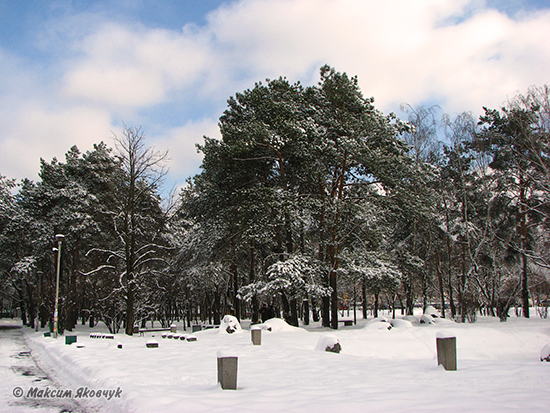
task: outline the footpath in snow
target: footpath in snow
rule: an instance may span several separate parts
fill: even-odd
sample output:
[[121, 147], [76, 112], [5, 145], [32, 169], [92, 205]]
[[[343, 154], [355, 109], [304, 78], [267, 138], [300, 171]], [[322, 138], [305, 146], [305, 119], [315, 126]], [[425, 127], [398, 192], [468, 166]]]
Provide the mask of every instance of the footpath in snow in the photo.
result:
[[[313, 326], [307, 329], [291, 327], [276, 318], [265, 323], [272, 331], [262, 330], [261, 345], [253, 346], [247, 325], [228, 335], [224, 328], [195, 332], [196, 341], [162, 337], [162, 332], [146, 333], [144, 337], [118, 334], [112, 339], [90, 337], [90, 333], [108, 331], [79, 326], [75, 332], [77, 342], [67, 346], [64, 338], [44, 337], [43, 332], [24, 328], [29, 348], [54, 370], [67, 390], [87, 389], [87, 406], [110, 412], [228, 412], [281, 412], [387, 411], [410, 412], [426, 411], [471, 412], [543, 412], [550, 406], [550, 363], [540, 361], [541, 349], [550, 342], [550, 320], [537, 318], [525, 319], [513, 317], [504, 324], [493, 318], [480, 317], [475, 324], [457, 324], [443, 319], [428, 325], [402, 320], [389, 329], [390, 324], [381, 319], [364, 321], [359, 325], [334, 331]], [[436, 335], [442, 331], [457, 337], [458, 371], [446, 371], [436, 362]], [[238, 390], [222, 390], [217, 381], [217, 354], [232, 354], [238, 357]], [[338, 340], [342, 349], [339, 354], [323, 351], [318, 342], [327, 339], [327, 333], [330, 341]], [[12, 386], [21, 386], [26, 393], [31, 383], [15, 382], [4, 388], [3, 398], [13, 404]], [[178, 335], [190, 335], [177, 323]], [[147, 348], [147, 342], [158, 342], [158, 348]], [[97, 392], [120, 391], [108, 399], [108, 393]]]
[[23, 393], [31, 389], [44, 392], [48, 391], [52, 392], [64, 387], [67, 383], [61, 383], [55, 376], [55, 371], [49, 366], [44, 366], [39, 357], [28, 345], [28, 338], [24, 333], [20, 320], [0, 319], [0, 369], [0, 411], [14, 413], [25, 413], [30, 411], [40, 413], [69, 412], [89, 412], [94, 411], [93, 407], [78, 402], [72, 398], [42, 397], [26, 398]]

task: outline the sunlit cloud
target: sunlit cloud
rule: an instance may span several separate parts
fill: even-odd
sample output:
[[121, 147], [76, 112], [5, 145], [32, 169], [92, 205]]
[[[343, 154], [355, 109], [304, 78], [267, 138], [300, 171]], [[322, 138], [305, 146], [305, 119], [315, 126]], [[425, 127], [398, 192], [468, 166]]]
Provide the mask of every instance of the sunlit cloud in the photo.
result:
[[109, 144], [109, 137], [124, 121], [131, 126], [142, 125], [153, 146], [171, 151], [170, 180], [181, 182], [188, 176], [198, 172], [201, 158], [194, 145], [202, 142], [202, 136], [219, 136], [217, 121], [228, 97], [265, 79], [282, 76], [308, 85], [317, 83], [319, 67], [326, 63], [351, 75], [357, 75], [364, 95], [375, 97], [377, 107], [386, 112], [397, 110], [403, 101], [413, 105], [438, 103], [445, 112], [471, 111], [479, 115], [483, 106], [498, 107], [508, 98], [534, 84], [541, 85], [549, 82], [550, 44], [544, 40], [550, 36], [550, 8], [531, 13], [505, 14], [489, 7], [481, 0], [397, 0], [389, 2], [366, 0], [246, 0], [227, 3], [208, 15], [205, 25], [187, 24], [178, 29], [146, 26], [146, 21], [117, 20], [104, 13], [73, 14], [44, 23], [37, 36], [43, 54], [50, 50], [53, 55], [44, 61], [32, 62], [0, 50], [0, 98], [1, 160], [0, 173], [17, 178], [36, 175], [39, 158], [61, 157], [74, 144], [85, 149], [102, 140]]

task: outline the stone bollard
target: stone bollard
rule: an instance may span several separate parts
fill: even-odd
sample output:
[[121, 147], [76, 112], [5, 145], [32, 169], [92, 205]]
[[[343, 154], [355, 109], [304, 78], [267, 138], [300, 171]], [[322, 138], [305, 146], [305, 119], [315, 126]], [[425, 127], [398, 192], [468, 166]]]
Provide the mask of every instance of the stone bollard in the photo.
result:
[[158, 342], [154, 340], [148, 340], [146, 343], [146, 347], [149, 348], [158, 348], [159, 346]]
[[170, 329], [171, 333], [175, 333], [177, 332], [177, 328], [176, 325], [172, 324], [170, 327]]
[[220, 354], [220, 352], [218, 353], [217, 364], [218, 382], [220, 383], [223, 390], [237, 390], [237, 380], [238, 360], [238, 356], [225, 356]]
[[254, 346], [255, 345], [261, 345], [261, 328], [252, 326], [254, 327], [251, 327], [251, 340]]
[[65, 344], [68, 345], [72, 344], [77, 342], [77, 336], [65, 336]]
[[442, 365], [448, 371], [456, 371], [457, 369], [456, 337], [452, 333], [444, 332], [438, 332], [436, 336], [437, 351], [437, 355], [438, 365]]

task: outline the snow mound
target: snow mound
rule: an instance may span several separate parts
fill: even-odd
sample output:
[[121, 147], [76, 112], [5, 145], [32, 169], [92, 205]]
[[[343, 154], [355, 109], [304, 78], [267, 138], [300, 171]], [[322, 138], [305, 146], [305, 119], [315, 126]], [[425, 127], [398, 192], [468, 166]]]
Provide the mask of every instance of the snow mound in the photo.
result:
[[217, 358], [223, 358], [234, 357], [238, 357], [238, 355], [234, 350], [228, 349], [224, 349], [226, 350], [221, 350], [217, 351]]
[[441, 316], [439, 312], [432, 306], [430, 305], [431, 306], [427, 306], [424, 312], [424, 315], [428, 315], [434, 318], [441, 318]]
[[416, 317], [412, 315], [407, 315], [409, 316], [404, 316], [403, 319], [404, 320], [411, 322], [414, 325], [418, 325], [420, 324], [420, 320]]
[[433, 318], [433, 323], [438, 324], [456, 324], [454, 321], [446, 318]]
[[287, 323], [283, 320], [278, 318], [272, 318], [263, 323], [262, 328], [263, 329], [274, 332], [295, 332], [302, 329], [292, 326]]
[[436, 333], [436, 338], [442, 339], [449, 338], [456, 338], [456, 334], [451, 331], [447, 330], [445, 331], [440, 331]]
[[242, 333], [243, 331], [241, 326], [237, 318], [233, 316], [229, 315], [225, 315], [223, 319], [219, 328], [219, 334], [225, 334]]
[[458, 354], [458, 359], [463, 360], [478, 360], [495, 361], [499, 360], [494, 355], [487, 351], [483, 350], [479, 348], [460, 348], [456, 350]]
[[364, 328], [368, 330], [391, 330], [392, 326], [389, 322], [385, 321], [377, 321], [375, 322], [367, 323], [367, 324]]
[[337, 337], [330, 333], [325, 333], [327, 334], [322, 334], [318, 341], [317, 345], [315, 349], [317, 351], [327, 351], [332, 352], [339, 353], [341, 349], [341, 346]]
[[414, 327], [412, 323], [410, 321], [402, 319], [392, 319], [391, 321], [390, 319], [390, 323], [393, 328], [412, 328]]
[[366, 323], [368, 324], [380, 322], [388, 322], [391, 320], [383, 316], [382, 316], [371, 319]]
[[423, 314], [420, 319], [420, 323], [423, 324], [435, 324], [434, 319], [433, 317], [427, 314]]
[[541, 361], [545, 361], [550, 362], [550, 343], [548, 344], [546, 344], [541, 351], [540, 358]]

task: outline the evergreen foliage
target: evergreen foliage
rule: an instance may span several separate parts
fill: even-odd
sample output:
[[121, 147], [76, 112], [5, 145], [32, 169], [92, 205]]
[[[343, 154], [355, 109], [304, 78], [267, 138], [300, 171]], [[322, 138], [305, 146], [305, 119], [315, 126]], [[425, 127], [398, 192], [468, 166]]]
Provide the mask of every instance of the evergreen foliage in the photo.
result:
[[0, 176], [0, 312], [18, 307], [26, 325], [46, 325], [53, 315], [56, 263], [55, 234], [64, 234], [61, 273], [60, 330], [71, 330], [79, 319], [93, 327], [100, 319], [114, 332], [133, 333], [134, 326], [156, 321], [165, 327], [183, 317], [189, 327], [193, 319], [218, 324], [225, 313], [259, 322], [262, 303], [267, 305], [293, 325], [321, 319], [324, 326], [338, 328], [340, 313], [353, 304], [362, 304], [364, 318], [370, 306], [375, 316], [385, 305], [411, 315], [415, 306], [438, 305], [442, 314], [463, 321], [474, 321], [479, 311], [506, 320], [509, 310], [521, 302], [523, 313], [550, 295], [548, 242], [550, 223], [550, 88], [532, 88], [500, 110], [487, 109], [478, 122], [468, 113], [438, 118], [439, 108], [402, 106], [408, 121], [377, 111], [373, 98], [364, 98], [357, 79], [323, 65], [318, 85], [306, 87], [283, 78], [261, 82], [229, 99], [219, 122], [222, 140], [206, 137], [198, 149], [204, 156], [200, 174], [190, 178], [171, 207], [165, 207], [159, 194], [167, 154], [146, 146], [142, 129], [126, 127], [115, 139], [114, 151], [102, 142], [83, 155], [76, 146], [69, 149], [63, 162], [41, 160], [39, 180], [19, 182]]

